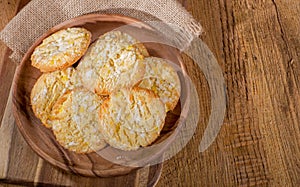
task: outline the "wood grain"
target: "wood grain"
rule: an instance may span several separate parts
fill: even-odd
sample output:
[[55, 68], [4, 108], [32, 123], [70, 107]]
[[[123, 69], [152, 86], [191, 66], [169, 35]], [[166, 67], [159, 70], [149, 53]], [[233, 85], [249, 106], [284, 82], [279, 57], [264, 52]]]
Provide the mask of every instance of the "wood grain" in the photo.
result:
[[[223, 127], [215, 143], [205, 152], [200, 155], [197, 151], [197, 144], [201, 139], [205, 126], [200, 123], [196, 134], [188, 146], [172, 159], [164, 164], [164, 169], [158, 186], [185, 186], [185, 182], [193, 186], [299, 186], [300, 182], [299, 155], [300, 140], [299, 133], [299, 79], [300, 43], [299, 21], [300, 5], [299, 1], [236, 1], [227, 1], [223, 0], [213, 1], [201, 1], [188, 0], [182, 1], [186, 8], [191, 11], [204, 28], [205, 32], [202, 38], [208, 45], [216, 56], [223, 70], [226, 81], [228, 97], [227, 114]], [[188, 61], [188, 71], [192, 73], [192, 78], [198, 86], [201, 100], [204, 100], [203, 114], [203, 121], [207, 123], [209, 110], [209, 105], [204, 101], [210, 97], [202, 74], [194, 70], [192, 61]]]
[[[300, 100], [299, 89], [300, 71], [299, 65], [300, 59], [300, 1], [296, 0], [260, 0], [256, 1], [250, 0], [241, 1], [237, 0], [228, 1], [224, 0], [179, 0], [182, 4], [202, 25], [205, 31], [201, 38], [209, 47], [215, 55], [223, 71], [226, 80], [228, 100], [226, 117], [222, 128], [216, 140], [211, 147], [203, 153], [199, 154], [198, 147], [209, 118], [210, 110], [210, 97], [209, 88], [204, 76], [189, 57], [184, 57], [189, 74], [198, 91], [200, 108], [200, 120], [196, 131], [193, 137], [186, 147], [174, 157], [164, 163], [163, 171], [157, 186], [296, 186], [300, 186], [300, 134], [299, 129], [300, 115]], [[14, 133], [15, 138], [5, 139], [5, 143], [1, 142], [1, 150], [11, 150], [6, 158], [10, 157], [8, 162], [0, 162], [0, 166], [7, 164], [6, 168], [10, 168], [4, 180], [1, 172], [1, 182], [26, 185], [41, 184], [50, 184], [92, 186], [101, 185], [107, 182], [115, 186], [136, 186], [137, 176], [143, 175], [136, 172], [124, 177], [119, 177], [108, 179], [100, 179], [86, 178], [68, 174], [50, 165], [37, 157], [27, 145], [14, 126], [8, 124], [15, 124], [9, 119], [10, 113], [6, 111], [3, 124], [7, 124], [4, 134]], [[0, 4], [4, 11], [0, 11], [2, 28], [13, 16], [18, 0], [2, 0]], [[17, 156], [18, 152], [31, 155], [18, 163], [21, 169], [26, 162], [33, 163], [35, 172], [28, 169], [25, 173], [17, 172], [16, 158], [9, 155]], [[0, 116], [4, 116], [9, 90], [2, 90], [3, 74], [1, 69], [1, 87], [0, 91], [1, 97]], [[4, 63], [8, 63], [4, 54], [3, 48], [4, 44], [0, 44], [0, 67], [4, 67]], [[141, 172], [151, 174], [151, 170]], [[11, 78], [3, 80], [11, 82]], [[12, 68], [6, 64], [7, 68]]]
[[[173, 141], [178, 131], [175, 129], [181, 127], [182, 123], [177, 123], [178, 117], [185, 117], [189, 106], [184, 103], [180, 104], [184, 107], [181, 109], [179, 103], [176, 111], [179, 115], [168, 113], [166, 123], [172, 122], [164, 125], [169, 129], [164, 129], [156, 141], [152, 145], [133, 151], [121, 151], [108, 146], [95, 153], [85, 154], [80, 154], [64, 149], [56, 140], [52, 131], [44, 127], [39, 120], [34, 114], [31, 107], [30, 97], [31, 91], [35, 83], [42, 73], [31, 65], [30, 57], [34, 50], [41, 42], [45, 38], [61, 29], [80, 26], [89, 30], [92, 34], [92, 43], [101, 35], [111, 30], [116, 29], [124, 31], [135, 37], [140, 41], [149, 41], [150, 34], [158, 38], [148, 25], [131, 18], [123, 16], [111, 15], [90, 14], [72, 19], [55, 26], [42, 36], [30, 47], [16, 71], [13, 83], [13, 110], [17, 125], [24, 138], [35, 152], [44, 159], [54, 165], [67, 171], [72, 173], [86, 176], [103, 177], [107, 177], [127, 174], [138, 167], [143, 167], [145, 163], [150, 163], [162, 157], [163, 151], [167, 149], [169, 144]], [[153, 43], [145, 45], [151, 56], [155, 55], [162, 58], [171, 60], [181, 66], [179, 51], [166, 45]], [[181, 86], [185, 91], [188, 98], [190, 92], [183, 84]], [[126, 24], [133, 25], [120, 28], [119, 27]], [[118, 159], [119, 155], [127, 159]], [[157, 142], [161, 142], [159, 146]]]
[[[9, 186], [20, 185], [30, 186], [37, 185], [48, 185], [71, 186], [112, 186], [110, 185], [119, 186], [137, 186], [154, 185], [159, 178], [162, 167], [162, 165], [160, 164], [149, 167], [138, 169], [124, 176], [105, 178], [92, 178], [73, 175], [58, 168], [54, 167], [36, 155], [24, 140], [23, 136], [19, 132], [15, 125], [15, 121], [12, 115], [12, 94], [10, 90], [11, 85], [16, 66], [8, 57], [11, 53], [9, 49], [3, 46], [4, 52], [1, 56], [1, 91], [7, 95], [7, 97], [1, 97], [1, 109], [4, 111], [0, 114], [2, 119], [0, 128], [1, 142], [0, 167], [1, 165], [0, 174], [0, 184], [9, 184]], [[9, 6], [12, 2], [16, 10], [19, 5], [19, 10], [30, 1], [26, 1], [0, 2]], [[13, 17], [15, 11], [11, 11]], [[8, 18], [10, 17], [4, 14], [4, 17]]]

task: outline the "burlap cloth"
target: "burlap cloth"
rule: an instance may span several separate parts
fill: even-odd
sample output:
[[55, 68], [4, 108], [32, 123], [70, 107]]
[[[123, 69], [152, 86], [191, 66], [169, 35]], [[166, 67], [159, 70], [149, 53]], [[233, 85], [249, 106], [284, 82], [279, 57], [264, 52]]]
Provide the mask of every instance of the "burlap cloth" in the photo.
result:
[[[117, 14], [133, 17], [146, 22], [159, 31], [172, 41], [168, 40], [168, 44], [170, 43], [190, 56], [198, 65], [203, 72], [209, 84], [212, 99], [211, 103], [212, 107], [211, 115], [200, 145], [200, 153], [208, 148], [214, 140], [221, 128], [225, 113], [226, 107], [226, 87], [222, 71], [217, 61], [209, 49], [201, 40], [196, 38], [202, 33], [202, 28], [182, 6], [175, 0], [31, 0], [32, 1], [18, 13], [0, 33], [0, 39], [13, 51], [11, 58], [17, 62], [20, 62], [22, 58], [34, 41], [51, 28], [60, 23], [78, 16], [94, 13]], [[175, 142], [175, 147], [180, 144], [179, 148], [167, 153], [169, 158], [188, 142], [188, 140], [192, 137], [196, 127], [199, 115], [195, 110], [193, 113], [195, 119], [187, 117], [186, 128], [181, 131], [177, 142]], [[197, 94], [194, 90], [195, 99], [191, 99], [191, 104], [197, 104]], [[199, 106], [190, 106], [199, 109]], [[184, 139], [184, 144], [181, 143]]]
[[[36, 39], [52, 27], [62, 22], [75, 17], [91, 13], [104, 13], [119, 14], [136, 18], [143, 21], [160, 21], [172, 27], [169, 28], [173, 28], [172, 32], [165, 30], [165, 34], [170, 38], [174, 38], [176, 44], [180, 43], [181, 50], [189, 45], [192, 40], [200, 35], [202, 28], [182, 6], [175, 0], [94, 0], [32, 0], [28, 5], [23, 8], [8, 24], [0, 33], [0, 38], [13, 52], [10, 58], [19, 63], [23, 56]], [[161, 25], [157, 24], [153, 24], [152, 26], [160, 30]]]

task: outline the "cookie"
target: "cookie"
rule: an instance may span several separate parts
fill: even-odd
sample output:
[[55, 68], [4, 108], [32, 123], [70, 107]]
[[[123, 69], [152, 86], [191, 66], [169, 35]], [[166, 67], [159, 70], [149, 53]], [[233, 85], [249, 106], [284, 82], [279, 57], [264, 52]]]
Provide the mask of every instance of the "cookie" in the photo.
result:
[[32, 108], [34, 113], [41, 121], [46, 127], [51, 128], [51, 124], [48, 121], [50, 113], [54, 104], [60, 96], [62, 96], [68, 89], [73, 89], [74, 85], [73, 81], [72, 81], [75, 69], [72, 67], [68, 67], [70, 68], [49, 73], [42, 74], [36, 82], [32, 90], [30, 95]]
[[104, 98], [100, 97], [84, 88], [77, 88], [64, 94], [55, 104], [51, 113], [50, 119], [53, 126], [52, 127], [55, 136], [57, 140], [64, 148], [68, 149], [77, 153], [87, 153], [100, 150], [106, 145], [98, 128], [99, 119], [98, 115], [98, 111], [102, 102], [103, 102]]
[[172, 66], [165, 60], [160, 58], [154, 57], [148, 57], [144, 59], [144, 63], [146, 64], [146, 72], [144, 78], [139, 85], [139, 87], [149, 89], [159, 96], [166, 106], [166, 111], [173, 110], [177, 104], [178, 100], [179, 100], [181, 87], [179, 78], [176, 72]]
[[165, 107], [161, 100], [150, 90], [136, 87], [131, 89], [124, 88], [112, 93], [107, 100], [104, 101], [100, 109], [99, 115], [100, 119], [100, 130], [107, 143], [116, 148], [124, 150], [135, 150], [142, 146], [144, 147], [151, 144], [159, 136], [164, 124], [164, 121], [166, 116]]
[[51, 35], [43, 40], [42, 44], [36, 47], [31, 57], [31, 62], [33, 66], [39, 69], [43, 72], [51, 72], [56, 70], [60, 70], [70, 66], [79, 60], [87, 50], [91, 40], [91, 33], [87, 30], [83, 28], [66, 28], [68, 29], [61, 30]]
[[131, 87], [140, 82], [144, 75], [145, 71], [145, 66], [142, 61], [145, 55], [148, 55], [146, 48], [130, 35], [119, 31], [111, 31], [99, 37], [97, 41], [91, 45], [86, 54], [80, 62], [77, 68], [78, 73], [84, 86], [90, 90], [100, 95], [108, 95], [114, 91], [124, 87]]

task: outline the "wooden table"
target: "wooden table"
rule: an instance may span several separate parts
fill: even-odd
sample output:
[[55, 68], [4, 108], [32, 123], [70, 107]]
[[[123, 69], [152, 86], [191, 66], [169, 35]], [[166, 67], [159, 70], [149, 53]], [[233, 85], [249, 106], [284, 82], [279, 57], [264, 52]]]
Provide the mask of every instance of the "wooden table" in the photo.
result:
[[[198, 147], [210, 115], [210, 97], [209, 88], [205, 78], [201, 71], [196, 70], [192, 61], [185, 59], [187, 68], [199, 94], [201, 117], [194, 136], [184, 149], [171, 159], [164, 162], [162, 171], [157, 186], [300, 186], [300, 63], [300, 9], [300, 0], [243, 1], [237, 0], [179, 0], [182, 4], [202, 25], [205, 31], [201, 38], [210, 48], [215, 55], [223, 71], [226, 82], [228, 99], [226, 115], [222, 128], [215, 142], [203, 153], [199, 153]], [[160, 168], [144, 168], [125, 176], [110, 178], [91, 178], [78, 176], [67, 173], [50, 165], [35, 154], [23, 139], [15, 125], [11, 110], [10, 88], [16, 65], [8, 59], [10, 51], [0, 42], [0, 117], [2, 121], [0, 131], [1, 138], [0, 153], [0, 182], [4, 184], [19, 184], [23, 185], [46, 184], [89, 186], [145, 186], [149, 181], [152, 172], [157, 172]], [[1, 0], [0, 5], [0, 30], [4, 27], [15, 14], [26, 4], [29, 0]]]

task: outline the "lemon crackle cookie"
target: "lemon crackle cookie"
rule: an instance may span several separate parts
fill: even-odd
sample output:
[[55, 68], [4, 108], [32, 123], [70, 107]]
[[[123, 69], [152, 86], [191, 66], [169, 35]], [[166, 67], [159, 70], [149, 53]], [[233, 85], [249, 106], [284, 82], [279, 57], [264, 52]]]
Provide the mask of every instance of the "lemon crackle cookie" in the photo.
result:
[[142, 81], [139, 85], [139, 87], [149, 89], [159, 96], [166, 106], [166, 111], [173, 110], [177, 104], [178, 101], [180, 96], [181, 87], [179, 78], [176, 71], [175, 70], [167, 61], [161, 58], [153, 57], [149, 57], [144, 59], [144, 63], [146, 64], [146, 72], [144, 77]]
[[42, 74], [36, 82], [32, 90], [30, 95], [32, 108], [34, 113], [41, 121], [46, 127], [50, 128], [53, 126], [49, 122], [49, 116], [53, 106], [59, 97], [63, 95], [67, 90], [73, 89], [74, 85], [73, 80], [72, 82], [75, 69], [72, 67], [63, 70], [47, 73]]
[[131, 87], [140, 82], [144, 75], [145, 71], [145, 66], [143, 62], [144, 56], [148, 56], [148, 52], [144, 46], [131, 36], [125, 33], [118, 31], [111, 31], [99, 37], [97, 41], [91, 45], [87, 52], [80, 62], [77, 68], [78, 73], [84, 86], [90, 90], [100, 95], [107, 95], [123, 87]]
[[70, 66], [80, 59], [84, 54], [88, 48], [91, 40], [91, 33], [87, 30], [83, 28], [68, 28], [59, 31], [51, 35], [43, 40], [42, 44], [36, 47], [31, 57], [31, 64], [42, 72], [51, 72], [56, 70], [60, 70]]
[[99, 122], [98, 111], [104, 99], [84, 88], [77, 88], [64, 94], [55, 104], [51, 113], [51, 122], [53, 125], [52, 129], [57, 140], [64, 148], [68, 149], [77, 153], [87, 153], [97, 151], [103, 148], [106, 144], [101, 135], [98, 124]]
[[142, 146], [144, 147], [151, 144], [160, 134], [161, 129], [163, 128], [164, 122], [166, 116], [165, 107], [161, 100], [151, 91], [146, 89], [136, 87], [131, 89], [124, 88], [111, 94], [107, 100], [105, 100], [100, 109], [99, 115], [100, 117], [100, 130], [105, 140], [113, 147], [124, 150], [135, 150]]

